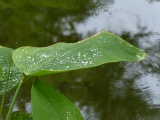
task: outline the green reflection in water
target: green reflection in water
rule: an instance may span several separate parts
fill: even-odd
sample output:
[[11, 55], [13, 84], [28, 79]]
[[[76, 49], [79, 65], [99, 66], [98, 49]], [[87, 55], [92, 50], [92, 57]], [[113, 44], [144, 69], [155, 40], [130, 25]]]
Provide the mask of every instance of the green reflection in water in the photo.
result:
[[[73, 1], [75, 0], [58, 1], [42, 0], [38, 1], [36, 0], [28, 1], [24, 0], [23, 2], [19, 0], [15, 0], [14, 2], [12, 1], [1, 1], [0, 4], [0, 19], [1, 19], [0, 23], [1, 27], [0, 28], [1, 33], [0, 31], [1, 40], [0, 41], [1, 45], [14, 47], [15, 48], [26, 45], [37, 46], [45, 46], [53, 44], [55, 42], [63, 41], [67, 42], [74, 42], [78, 40], [80, 40], [80, 35], [77, 34], [75, 30], [75, 26], [74, 24], [81, 22], [91, 15], [95, 5], [94, 4], [90, 4], [90, 0]], [[69, 34], [68, 36], [64, 36], [62, 32], [68, 32]], [[68, 40], [69, 37], [69, 41]]]

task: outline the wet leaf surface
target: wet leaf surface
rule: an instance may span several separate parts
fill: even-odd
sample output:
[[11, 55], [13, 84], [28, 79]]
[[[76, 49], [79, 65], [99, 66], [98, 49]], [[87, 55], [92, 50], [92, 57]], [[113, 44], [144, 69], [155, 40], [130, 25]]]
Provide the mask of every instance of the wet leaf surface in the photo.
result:
[[145, 53], [132, 45], [123, 40], [119, 37], [111, 33], [107, 32], [100, 32], [100, 33], [86, 39], [77, 43], [58, 43], [54, 45], [46, 47], [22, 47], [18, 49], [13, 52], [13, 59], [15, 63], [16, 66], [20, 69], [27, 75], [31, 75], [36, 76], [55, 73], [60, 72], [78, 69], [87, 68], [92, 67], [111, 62], [126, 61], [138, 61], [144, 59], [146, 55]]
[[34, 84], [33, 84], [31, 96], [32, 96], [32, 109], [33, 119], [36, 120], [76, 120], [84, 120], [81, 114], [78, 109], [74, 106], [72, 102], [71, 102], [64, 96], [60, 93], [55, 90], [46, 84], [39, 80], [36, 80]]
[[19, 70], [14, 64], [12, 60], [12, 55], [13, 49], [0, 46], [0, 94], [4, 94], [2, 93], [4, 92], [7, 79], [8, 79], [8, 84], [7, 91], [11, 89], [17, 85], [19, 81], [22, 77], [23, 76], [22, 71]]

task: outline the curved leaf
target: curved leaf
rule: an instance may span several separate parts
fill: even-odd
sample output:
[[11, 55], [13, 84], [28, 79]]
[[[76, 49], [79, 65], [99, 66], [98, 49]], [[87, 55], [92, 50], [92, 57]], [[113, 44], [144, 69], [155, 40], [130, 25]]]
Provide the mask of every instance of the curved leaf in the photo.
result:
[[119, 37], [111, 33], [107, 32], [100, 32], [100, 33], [86, 39], [77, 43], [58, 43], [54, 45], [51, 46], [38, 48], [39, 47], [22, 47], [18, 49], [13, 52], [13, 59], [15, 63], [16, 66], [20, 69], [27, 75], [31, 75], [36, 76], [66, 71], [78, 69], [87, 68], [97, 66], [105, 63], [121, 61], [135, 61], [144, 59], [146, 55], [145, 53], [132, 45], [123, 40]]
[[22, 77], [23, 76], [22, 71], [21, 71], [18, 69], [17, 68], [14, 64], [12, 60], [12, 55], [13, 49], [0, 46], [0, 94], [3, 94], [7, 80], [8, 78], [8, 84], [7, 91], [11, 89], [17, 85], [19, 81]]
[[36, 80], [33, 85], [32, 88], [31, 94], [32, 106], [32, 111], [33, 119], [36, 120], [76, 120], [84, 120], [81, 114], [77, 108], [64, 96], [55, 90], [51, 87], [39, 80]]
[[17, 112], [13, 112], [11, 115], [11, 120], [33, 120], [30, 114], [25, 112], [19, 111], [15, 111]]

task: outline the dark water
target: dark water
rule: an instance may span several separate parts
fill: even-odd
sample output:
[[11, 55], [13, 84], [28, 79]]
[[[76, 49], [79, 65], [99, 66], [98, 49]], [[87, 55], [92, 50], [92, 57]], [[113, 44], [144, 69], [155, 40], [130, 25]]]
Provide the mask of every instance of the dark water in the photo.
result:
[[[81, 0], [77, 1], [73, 0], [58, 1], [42, 0], [29, 0], [31, 1], [23, 0], [24, 1], [18, 0], [0, 0], [0, 45], [8, 47], [17, 48], [21, 46], [48, 46], [58, 42], [76, 42], [103, 30], [113, 32], [132, 44], [144, 50], [147, 54], [147, 58], [140, 62], [126, 62], [112, 63], [89, 69], [79, 70], [42, 77], [41, 78], [54, 87], [70, 99], [81, 111], [86, 120], [160, 120], [160, 48], [160, 1], [158, 0]], [[16, 104], [14, 107], [14, 111], [19, 110], [31, 113], [30, 91], [33, 79], [24, 83], [17, 99]], [[4, 117], [13, 97], [14, 89], [7, 94], [7, 98], [5, 104]]]

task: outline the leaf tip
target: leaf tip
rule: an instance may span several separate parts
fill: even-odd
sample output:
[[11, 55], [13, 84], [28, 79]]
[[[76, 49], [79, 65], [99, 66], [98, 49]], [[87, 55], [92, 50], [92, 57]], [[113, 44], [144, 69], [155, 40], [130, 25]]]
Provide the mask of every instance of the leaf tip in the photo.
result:
[[146, 58], [147, 54], [145, 52], [141, 51], [142, 52], [137, 53], [137, 55], [136, 55], [139, 60], [142, 60]]

